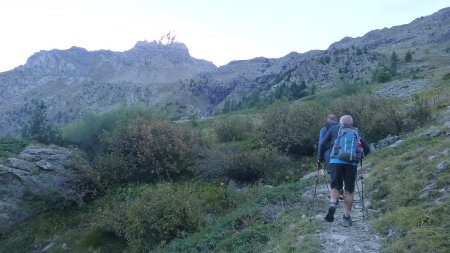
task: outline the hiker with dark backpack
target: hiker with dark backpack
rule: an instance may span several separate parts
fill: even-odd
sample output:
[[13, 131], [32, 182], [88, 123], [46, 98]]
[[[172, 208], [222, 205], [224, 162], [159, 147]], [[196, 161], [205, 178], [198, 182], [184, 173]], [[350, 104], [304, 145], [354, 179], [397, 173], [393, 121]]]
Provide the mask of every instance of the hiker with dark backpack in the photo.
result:
[[[332, 114], [331, 114], [327, 116], [327, 121], [325, 125], [325, 126], [320, 129], [319, 138], [319, 144], [322, 142], [323, 138], [328, 130], [333, 126], [338, 125], [336, 115]], [[332, 144], [330, 140], [329, 142], [324, 144], [325, 145], [324, 158], [325, 163], [325, 167], [329, 175], [330, 173], [331, 175], [331, 167], [329, 163], [330, 156]]]
[[323, 157], [326, 150], [326, 144], [332, 141], [333, 145], [330, 156], [331, 176], [331, 187], [329, 207], [325, 220], [329, 222], [333, 222], [338, 199], [341, 191], [345, 185], [344, 207], [343, 226], [352, 226], [351, 213], [353, 203], [355, 184], [357, 173], [357, 166], [362, 156], [368, 154], [370, 150], [368, 143], [362, 137], [358, 129], [353, 126], [353, 118], [349, 115], [345, 115], [340, 118], [339, 125], [332, 126], [327, 132], [319, 144], [318, 162], [322, 162], [324, 161]]

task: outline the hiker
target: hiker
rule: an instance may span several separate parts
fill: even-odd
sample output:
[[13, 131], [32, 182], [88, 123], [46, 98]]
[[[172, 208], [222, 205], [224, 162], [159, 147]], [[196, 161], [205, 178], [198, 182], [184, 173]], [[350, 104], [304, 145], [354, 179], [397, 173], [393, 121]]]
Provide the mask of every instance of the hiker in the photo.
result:
[[340, 194], [340, 190], [345, 186], [343, 225], [348, 227], [352, 225], [352, 221], [350, 216], [353, 203], [355, 184], [357, 173], [357, 165], [363, 154], [365, 155], [369, 153], [370, 149], [369, 145], [360, 134], [357, 128], [353, 128], [353, 118], [349, 115], [345, 115], [340, 118], [339, 125], [332, 126], [327, 132], [319, 144], [318, 162], [323, 162], [323, 156], [326, 149], [326, 144], [333, 140], [333, 145], [330, 156], [331, 176], [331, 187], [329, 207], [325, 220], [329, 222], [333, 222], [338, 199]]
[[[325, 125], [325, 126], [320, 129], [319, 138], [319, 144], [321, 143], [323, 138], [328, 130], [329, 129], [333, 126], [336, 125], [338, 125], [336, 115], [332, 114], [331, 114], [327, 116], [327, 121]], [[325, 148], [324, 154], [325, 166], [327, 170], [328, 174], [331, 174], [331, 167], [329, 163], [330, 156], [331, 150], [331, 141], [330, 141], [324, 144]]]

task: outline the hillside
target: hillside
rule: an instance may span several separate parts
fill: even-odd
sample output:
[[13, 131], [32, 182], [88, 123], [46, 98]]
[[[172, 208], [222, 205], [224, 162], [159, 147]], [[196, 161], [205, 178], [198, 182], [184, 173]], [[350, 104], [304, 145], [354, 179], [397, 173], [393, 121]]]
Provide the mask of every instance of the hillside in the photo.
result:
[[[187, 173], [180, 178], [173, 173], [169, 182], [152, 173], [139, 174], [138, 180], [123, 174], [132, 163], [139, 167], [141, 162], [131, 157], [122, 161], [116, 157], [99, 153], [97, 160], [87, 164], [79, 150], [39, 144], [18, 143], [15, 147], [2, 141], [1, 150], [0, 178], [4, 183], [0, 189], [3, 193], [0, 225], [0, 252], [252, 252], [330, 252], [335, 250], [351, 252], [423, 252], [431, 248], [434, 252], [447, 252], [450, 247], [448, 243], [449, 198], [448, 185], [450, 173], [448, 150], [450, 146], [450, 97], [433, 106], [433, 119], [413, 131], [389, 137], [378, 142], [374, 151], [363, 161], [364, 179], [359, 182], [353, 214], [354, 227], [343, 228], [340, 221], [342, 207], [338, 207], [337, 220], [327, 224], [323, 220], [327, 206], [328, 195], [327, 176], [320, 176], [319, 184], [315, 185], [315, 163], [313, 157], [303, 156], [295, 158], [258, 145], [259, 135], [255, 135], [255, 115], [245, 117], [228, 115], [203, 121], [189, 122], [195, 135], [201, 137], [204, 145], [190, 169], [194, 174]], [[287, 137], [290, 143], [305, 134], [316, 136], [317, 131], [301, 127], [295, 136], [269, 125], [271, 110], [278, 116], [280, 111], [297, 110], [297, 115], [306, 113], [295, 106], [291, 108], [270, 108], [265, 114], [262, 124], [280, 137]], [[135, 146], [137, 153], [148, 141], [147, 155], [152, 156], [153, 139], [145, 139]], [[228, 133], [236, 130], [244, 134], [227, 140]], [[73, 173], [65, 183], [57, 183]], [[363, 210], [360, 193], [365, 197]], [[308, 120], [302, 114], [296, 120]], [[168, 138], [163, 130], [161, 141]], [[34, 180], [34, 188], [26, 188]], [[151, 122], [148, 127], [158, 127]], [[159, 168], [155, 163], [149, 168]], [[184, 149], [182, 143], [178, 143], [180, 149]], [[247, 119], [254, 121], [249, 126]], [[95, 193], [94, 188], [103, 192]]]
[[[139, 42], [131, 50], [124, 52], [99, 51], [91, 52], [79, 48], [38, 52], [24, 65], [0, 74], [0, 87], [6, 92], [0, 94], [0, 128], [4, 137], [0, 137], [0, 253], [57, 252], [245, 252], [249, 253], [322, 252], [371, 252], [446, 253], [450, 251], [450, 158], [450, 51], [449, 47], [450, 7], [427, 17], [419, 18], [408, 24], [370, 32], [359, 38], [346, 38], [333, 44], [325, 51], [312, 51], [302, 54], [293, 52], [279, 59], [256, 58], [248, 61], [234, 61], [222, 67], [190, 57], [187, 47], [180, 43]], [[325, 222], [324, 217], [328, 209], [329, 177], [317, 162], [318, 135], [329, 113], [353, 116], [355, 125], [370, 144], [371, 150], [358, 169], [351, 227], [343, 227], [343, 203], [338, 204], [334, 222]], [[16, 138], [24, 125], [23, 138]]]
[[[345, 38], [333, 44], [326, 51], [312, 51], [301, 54], [293, 52], [283, 57], [276, 59], [259, 58], [243, 61], [235, 61], [218, 68], [209, 62], [192, 58], [183, 43], [162, 44], [157, 42], [138, 42], [133, 49], [123, 52], [113, 52], [105, 50], [90, 52], [84, 49], [75, 47], [67, 50], [41, 51], [30, 57], [25, 65], [0, 74], [0, 113], [2, 120], [0, 124], [2, 136], [18, 136], [20, 129], [29, 118], [33, 106], [32, 101], [44, 101], [48, 106], [49, 120], [59, 126], [80, 118], [87, 113], [100, 114], [120, 107], [140, 104], [153, 107], [175, 119], [192, 116], [205, 116], [249, 107], [263, 103], [267, 104], [280, 99], [298, 99], [314, 92], [318, 89], [327, 89], [343, 82], [358, 82], [367, 83], [385, 73], [387, 68], [391, 67], [391, 53], [396, 52], [398, 60], [395, 65], [395, 74], [422, 79], [418, 89], [429, 87], [436, 76], [431, 73], [444, 73], [448, 68], [450, 52], [448, 48], [450, 24], [450, 9], [446, 8], [426, 17], [419, 18], [408, 24], [372, 31], [359, 38]], [[403, 60], [409, 51], [412, 58], [407, 61]], [[388, 82], [392, 79], [382, 78], [382, 82]], [[410, 85], [402, 81], [402, 86]]]

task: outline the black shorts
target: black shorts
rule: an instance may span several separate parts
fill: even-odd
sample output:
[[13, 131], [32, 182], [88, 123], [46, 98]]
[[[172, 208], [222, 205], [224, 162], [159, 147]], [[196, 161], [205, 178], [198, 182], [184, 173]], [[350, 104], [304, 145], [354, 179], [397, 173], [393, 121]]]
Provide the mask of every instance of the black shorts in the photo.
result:
[[357, 166], [355, 165], [340, 164], [336, 164], [332, 163], [334, 164], [330, 164], [332, 168], [331, 175], [331, 188], [339, 190], [343, 189], [344, 184], [345, 186], [345, 191], [351, 193], [355, 192], [354, 191], [357, 172]]

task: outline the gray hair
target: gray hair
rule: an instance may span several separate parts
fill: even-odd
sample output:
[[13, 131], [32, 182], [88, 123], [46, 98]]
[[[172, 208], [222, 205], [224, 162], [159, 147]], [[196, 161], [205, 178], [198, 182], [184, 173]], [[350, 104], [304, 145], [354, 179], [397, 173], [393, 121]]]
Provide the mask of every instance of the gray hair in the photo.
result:
[[353, 118], [349, 115], [343, 115], [340, 119], [340, 124], [351, 125], [353, 125]]

